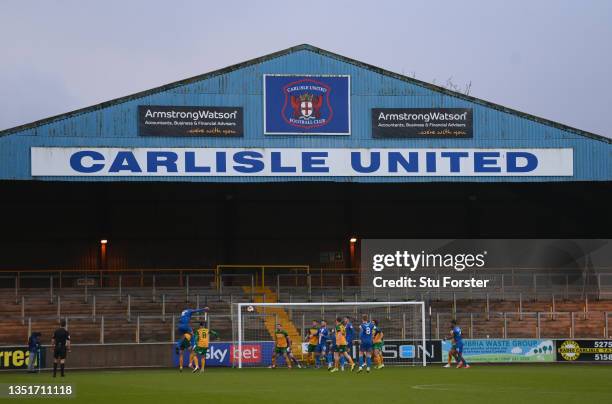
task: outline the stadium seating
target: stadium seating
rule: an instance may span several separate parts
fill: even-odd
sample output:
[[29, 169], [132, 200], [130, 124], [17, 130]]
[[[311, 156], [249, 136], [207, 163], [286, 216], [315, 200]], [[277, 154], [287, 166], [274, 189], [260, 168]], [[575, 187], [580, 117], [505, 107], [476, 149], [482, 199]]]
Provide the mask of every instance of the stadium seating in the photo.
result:
[[[222, 340], [236, 340], [232, 326], [232, 303], [255, 301], [328, 302], [369, 300], [386, 301], [386, 296], [363, 296], [353, 277], [339, 283], [337, 278], [328, 284], [323, 278], [316, 278], [307, 288], [304, 278], [289, 277], [266, 289], [230, 285], [237, 282], [226, 282], [218, 288], [207, 277], [199, 282], [192, 280], [191, 286], [159, 281], [157, 287], [135, 276], [120, 289], [116, 282], [106, 281], [103, 287], [74, 287], [76, 282], [63, 281], [72, 287], [45, 288], [44, 283], [30, 285], [37, 287], [4, 288], [0, 294], [0, 313], [3, 317], [3, 325], [0, 329], [0, 340], [4, 344], [25, 344], [29, 331], [43, 332], [43, 340], [50, 337], [60, 317], [68, 319], [68, 326], [74, 340], [80, 343], [119, 342], [170, 342], [175, 337], [173, 322], [184, 308], [208, 305], [211, 309], [209, 319], [211, 328], [218, 332]], [[516, 290], [506, 289], [504, 297], [496, 294], [494, 299], [479, 295], [472, 298], [465, 296], [426, 294], [416, 291], [405, 298], [412, 300], [425, 300], [432, 307], [432, 316], [426, 327], [427, 334], [433, 338], [444, 337], [447, 332], [449, 320], [455, 316], [467, 336], [474, 338], [596, 337], [609, 336], [606, 319], [608, 312], [612, 312], [612, 300], [598, 299], [591, 295], [575, 293], [554, 295], [540, 291], [532, 293], [518, 285]], [[260, 338], [261, 330], [271, 327], [263, 317], [245, 327], [245, 338]], [[296, 321], [293, 339], [302, 334], [301, 321]], [[392, 331], [398, 324], [386, 324], [385, 328]]]

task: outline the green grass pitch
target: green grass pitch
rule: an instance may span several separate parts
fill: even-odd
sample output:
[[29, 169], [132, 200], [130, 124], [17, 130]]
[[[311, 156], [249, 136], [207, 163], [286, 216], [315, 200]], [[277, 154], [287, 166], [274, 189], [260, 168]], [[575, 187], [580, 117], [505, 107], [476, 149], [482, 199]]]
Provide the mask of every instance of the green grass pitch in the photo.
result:
[[267, 403], [370, 403], [381, 404], [404, 403], [508, 403], [516, 404], [535, 403], [582, 403], [612, 403], [612, 367], [587, 365], [543, 365], [474, 366], [470, 369], [446, 369], [436, 366], [405, 368], [387, 368], [367, 374], [353, 374], [349, 372], [330, 374], [326, 370], [304, 369], [207, 369], [204, 374], [192, 374], [187, 368], [183, 373], [173, 370], [68, 371], [65, 379], [52, 379], [49, 372], [33, 375], [22, 373], [0, 373], [0, 383], [46, 383], [55, 381], [69, 383], [76, 387], [76, 398], [15, 399], [20, 403], [38, 402], [97, 403], [150, 403]]

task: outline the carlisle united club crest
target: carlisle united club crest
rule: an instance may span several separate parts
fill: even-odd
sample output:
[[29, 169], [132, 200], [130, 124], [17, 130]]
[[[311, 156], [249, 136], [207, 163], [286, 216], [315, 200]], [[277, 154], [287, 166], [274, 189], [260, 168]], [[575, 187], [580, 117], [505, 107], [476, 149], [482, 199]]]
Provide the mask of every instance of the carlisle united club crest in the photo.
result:
[[331, 86], [313, 79], [306, 78], [286, 84], [282, 89], [285, 97], [285, 101], [281, 113], [284, 121], [288, 124], [295, 127], [306, 129], [317, 128], [325, 126], [329, 124], [333, 117], [333, 111], [330, 101]]
[[350, 75], [298, 75], [264, 74], [263, 92], [264, 98], [263, 113], [264, 134], [269, 135], [350, 135]]

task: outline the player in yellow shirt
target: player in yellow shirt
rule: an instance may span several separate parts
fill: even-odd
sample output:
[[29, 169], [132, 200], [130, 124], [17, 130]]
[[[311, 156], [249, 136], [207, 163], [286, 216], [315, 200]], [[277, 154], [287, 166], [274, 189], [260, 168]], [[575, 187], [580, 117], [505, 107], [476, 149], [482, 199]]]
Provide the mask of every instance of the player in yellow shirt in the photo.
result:
[[382, 330], [378, 324], [378, 320], [372, 320], [375, 326], [373, 336], [373, 355], [374, 361], [377, 365], [376, 369], [381, 369], [384, 367], [382, 351], [384, 346], [384, 339], [383, 341], [384, 334]]
[[337, 317], [335, 324], [335, 340], [334, 365], [335, 365], [331, 372], [338, 372], [339, 368], [340, 356], [342, 356], [347, 360], [350, 365], [350, 370], [353, 371], [355, 366], [355, 364], [353, 360], [347, 351], [347, 347], [346, 328], [343, 322], [341, 317]]
[[204, 323], [200, 323], [199, 328], [195, 331], [194, 336], [194, 342], [190, 356], [190, 365], [194, 363], [193, 373], [194, 373], [199, 369], [198, 362], [202, 363], [201, 364], [201, 372], [203, 372], [205, 368], [206, 356], [208, 350], [210, 339], [211, 334], [217, 338], [218, 338], [218, 334], [216, 332], [205, 327]]
[[312, 364], [316, 364], [316, 358], [318, 354], [316, 350], [319, 340], [319, 323], [317, 320], [313, 320], [311, 326], [308, 330], [307, 337], [306, 335], [306, 340], [308, 343], [307, 351], [308, 353], [308, 361]]
[[287, 353], [287, 349], [291, 342], [287, 332], [283, 330], [281, 324], [276, 324], [276, 328], [274, 336], [275, 342], [275, 351], [272, 357], [272, 368], [276, 368], [276, 361], [278, 356], [282, 356], [285, 358], [287, 366], [290, 370], [292, 368], [291, 361]]

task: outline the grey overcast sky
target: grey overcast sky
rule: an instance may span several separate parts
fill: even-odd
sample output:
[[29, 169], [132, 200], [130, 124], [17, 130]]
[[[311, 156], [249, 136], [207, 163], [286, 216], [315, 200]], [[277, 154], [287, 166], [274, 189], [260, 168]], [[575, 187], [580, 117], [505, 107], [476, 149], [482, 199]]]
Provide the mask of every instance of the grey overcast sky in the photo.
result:
[[97, 1], [39, 0], [0, 0], [0, 130], [94, 104], [206, 72], [302, 43], [306, 43], [425, 81], [443, 84], [450, 78], [461, 87], [472, 81], [471, 95], [612, 138], [612, 0], [464, 0], [290, 1], [185, 1], [175, 0], [157, 1], [101, 0]]

